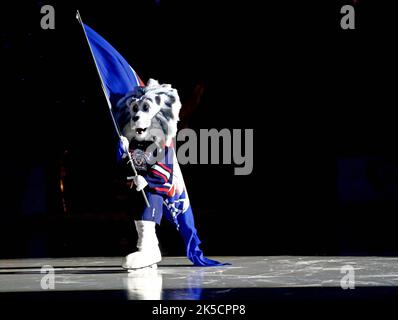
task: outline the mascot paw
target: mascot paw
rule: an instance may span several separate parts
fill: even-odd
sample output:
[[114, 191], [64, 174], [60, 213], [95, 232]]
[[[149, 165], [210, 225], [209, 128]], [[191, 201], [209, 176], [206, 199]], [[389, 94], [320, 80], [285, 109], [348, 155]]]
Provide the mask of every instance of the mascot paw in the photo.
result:
[[123, 136], [120, 136], [120, 141], [121, 147], [124, 153], [128, 153], [129, 149], [129, 142], [127, 138]]
[[143, 176], [139, 175], [133, 177], [134, 184], [136, 185], [136, 190], [139, 191], [143, 190], [148, 184], [148, 183]]

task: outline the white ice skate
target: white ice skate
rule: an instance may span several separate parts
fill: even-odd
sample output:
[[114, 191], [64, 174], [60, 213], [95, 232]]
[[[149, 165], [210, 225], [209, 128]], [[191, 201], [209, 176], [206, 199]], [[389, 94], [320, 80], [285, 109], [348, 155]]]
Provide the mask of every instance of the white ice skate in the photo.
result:
[[160, 250], [158, 245], [158, 241], [155, 229], [156, 223], [152, 221], [137, 220], [135, 224], [138, 235], [138, 239], [137, 244], [138, 251], [137, 251], [126, 256], [123, 262], [122, 267], [129, 270], [134, 270], [149, 267], [153, 268], [157, 268], [157, 263], [159, 263], [162, 259]]

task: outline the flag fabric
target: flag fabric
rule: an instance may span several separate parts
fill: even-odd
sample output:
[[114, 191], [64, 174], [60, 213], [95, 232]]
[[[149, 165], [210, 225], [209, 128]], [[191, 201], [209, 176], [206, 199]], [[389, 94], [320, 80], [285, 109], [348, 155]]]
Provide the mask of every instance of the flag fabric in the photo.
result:
[[133, 88], [137, 86], [143, 86], [144, 84], [133, 69], [118, 51], [113, 48], [109, 43], [91, 28], [85, 24], [83, 24], [89, 42], [104, 85], [113, 107], [116, 106], [117, 101]]
[[[121, 98], [138, 86], [145, 86], [134, 70], [120, 54], [102, 37], [87, 25], [82, 23], [85, 32], [96, 64], [100, 74], [107, 95], [111, 104], [119, 128], [123, 128], [125, 124], [129, 121], [130, 114], [126, 108], [122, 109], [116, 104]], [[203, 253], [199, 246], [201, 242], [198, 236], [195, 226], [194, 218], [180, 168], [174, 151], [173, 170], [173, 177], [184, 187], [172, 196], [166, 198], [163, 205], [163, 215], [176, 226], [184, 241], [187, 256], [195, 266], [217, 266], [226, 264], [204, 257]]]

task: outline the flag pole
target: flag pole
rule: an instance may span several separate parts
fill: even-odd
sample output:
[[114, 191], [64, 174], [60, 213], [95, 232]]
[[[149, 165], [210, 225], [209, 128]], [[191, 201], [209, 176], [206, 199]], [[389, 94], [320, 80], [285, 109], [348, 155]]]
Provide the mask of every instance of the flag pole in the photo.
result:
[[[82, 27], [85, 37], [95, 64], [98, 75], [100, 79], [102, 89], [105, 96], [112, 121], [116, 132], [120, 140], [121, 136], [121, 135], [120, 131], [113, 114], [112, 111], [112, 106], [106, 90], [105, 87], [99, 68], [89, 41], [85, 28], [84, 28], [82, 19], [80, 14], [78, 10], [77, 10], [76, 14], [76, 18]], [[134, 176], [137, 176], [138, 174], [134, 165], [130, 152], [127, 151], [128, 159], [134, 174]], [[150, 206], [146, 195], [144, 190], [142, 189], [141, 191], [145, 202], [147, 207], [149, 208]]]

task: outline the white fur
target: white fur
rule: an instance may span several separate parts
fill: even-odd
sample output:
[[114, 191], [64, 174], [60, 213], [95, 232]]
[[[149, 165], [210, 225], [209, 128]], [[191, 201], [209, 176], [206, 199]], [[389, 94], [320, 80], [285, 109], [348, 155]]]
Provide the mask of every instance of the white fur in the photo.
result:
[[143, 88], [144, 94], [136, 96], [132, 96], [126, 103], [130, 113], [131, 118], [129, 123], [123, 128], [122, 133], [129, 141], [134, 138], [139, 141], [154, 141], [159, 143], [163, 143], [169, 147], [177, 132], [177, 123], [179, 119], [179, 112], [181, 108], [181, 103], [177, 91], [168, 84], [164, 84], [160, 85], [155, 79], [149, 79], [146, 86]]

